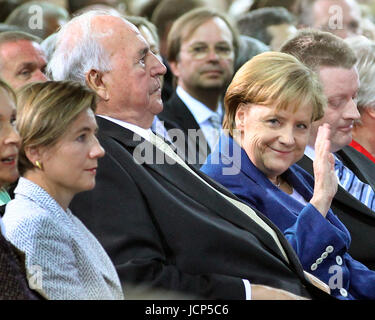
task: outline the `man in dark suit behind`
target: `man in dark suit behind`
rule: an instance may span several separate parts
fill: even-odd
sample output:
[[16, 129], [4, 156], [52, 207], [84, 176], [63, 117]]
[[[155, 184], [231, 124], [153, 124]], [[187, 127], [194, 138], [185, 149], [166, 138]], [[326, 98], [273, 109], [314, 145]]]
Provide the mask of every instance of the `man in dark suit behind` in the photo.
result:
[[[313, 124], [312, 132], [304, 157], [297, 163], [311, 174], [313, 174], [314, 145], [316, 138], [317, 128], [323, 123], [329, 123], [331, 131], [331, 150], [337, 159], [343, 163], [344, 167], [351, 170], [354, 174], [351, 179], [358, 179], [369, 186], [369, 193], [374, 190], [375, 178], [375, 167], [373, 163], [353, 148], [348, 146], [352, 139], [353, 122], [360, 117], [356, 103], [356, 97], [359, 86], [359, 77], [355, 66], [356, 60], [355, 54], [343, 40], [327, 32], [308, 30], [303, 30], [284, 44], [281, 51], [295, 56], [308, 66], [317, 72], [321, 80], [328, 103], [324, 117]], [[352, 191], [350, 183], [346, 183], [347, 179], [340, 179], [337, 193], [333, 200], [331, 207], [351, 233], [352, 240], [349, 252], [352, 256], [370, 268], [375, 269], [375, 213], [360, 194]], [[336, 163], [335, 169], [337, 174], [340, 170]]]
[[199, 168], [204, 162], [207, 156], [217, 143], [223, 117], [222, 98], [234, 72], [234, 62], [238, 51], [239, 41], [237, 32], [224, 14], [213, 11], [208, 11], [204, 8], [199, 8], [186, 13], [177, 19], [172, 26], [168, 36], [167, 49], [167, 59], [176, 81], [177, 87], [169, 100], [164, 103], [164, 109], [160, 115], [161, 120], [171, 121], [177, 124], [189, 138], [191, 142], [186, 148], [185, 160]]
[[[54, 80], [73, 78], [86, 84], [98, 93], [100, 99], [97, 108], [99, 130], [98, 138], [107, 153], [99, 164], [97, 174], [97, 184], [94, 190], [80, 194], [73, 200], [72, 207], [75, 213], [97, 237], [113, 260], [123, 284], [144, 285], [178, 292], [203, 298], [220, 299], [294, 299], [301, 296], [311, 298], [330, 297], [307, 279], [293, 250], [278, 229], [260, 213], [254, 211], [237, 200], [234, 195], [202, 174], [188, 166], [171, 149], [168, 155], [161, 150], [166, 144], [155, 146], [156, 140], [150, 129], [154, 115], [161, 111], [160, 77], [165, 71], [165, 67], [149, 49], [148, 45], [134, 26], [122, 18], [96, 13], [87, 13], [71, 20], [58, 34], [56, 50], [48, 66]], [[77, 70], [82, 57], [92, 64]], [[95, 52], [95, 46], [99, 56], [88, 59], [86, 49]]]

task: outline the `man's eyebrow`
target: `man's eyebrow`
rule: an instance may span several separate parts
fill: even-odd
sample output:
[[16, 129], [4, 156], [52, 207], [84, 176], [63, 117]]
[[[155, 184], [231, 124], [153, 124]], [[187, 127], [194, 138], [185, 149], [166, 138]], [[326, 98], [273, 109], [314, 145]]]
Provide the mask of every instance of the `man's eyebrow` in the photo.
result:
[[36, 63], [32, 62], [24, 62], [20, 64], [17, 68], [17, 69], [28, 68], [32, 68], [36, 66]]

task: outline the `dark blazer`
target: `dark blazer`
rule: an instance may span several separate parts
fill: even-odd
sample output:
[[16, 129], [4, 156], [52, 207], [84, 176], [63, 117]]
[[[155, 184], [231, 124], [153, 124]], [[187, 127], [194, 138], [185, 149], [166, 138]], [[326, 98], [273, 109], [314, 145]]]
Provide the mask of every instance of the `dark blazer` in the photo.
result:
[[[98, 116], [99, 133], [98, 138], [107, 154], [99, 160], [96, 186], [92, 191], [81, 193], [74, 198], [71, 207], [75, 213], [100, 241], [115, 264], [121, 281], [125, 284], [143, 284], [205, 298], [220, 299], [245, 299], [245, 292], [242, 279], [248, 279], [252, 283], [262, 284], [287, 290], [299, 295], [314, 297], [331, 297], [314, 287], [306, 279], [298, 259], [290, 245], [277, 228], [259, 212], [260, 217], [276, 231], [291, 263], [286, 261], [270, 235], [249, 217], [230, 203], [222, 198], [213, 190], [177, 164], [167, 164], [172, 160], [168, 156], [164, 164], [149, 163], [143, 156], [155, 157], [165, 156], [144, 139], [134, 139], [131, 131]], [[205, 175], [197, 172], [203, 179], [230, 197], [235, 196], [214, 182]]]
[[42, 299], [41, 296], [29, 288], [26, 277], [25, 258], [24, 254], [21, 252], [5, 239], [0, 232], [0, 300], [35, 300]]
[[[332, 202], [331, 208], [333, 211], [344, 224], [350, 232], [352, 240], [349, 250], [350, 255], [355, 259], [361, 262], [371, 269], [375, 270], [375, 213], [345, 190], [339, 184], [338, 190]], [[365, 157], [351, 147], [348, 146], [336, 153], [349, 168], [358, 175], [358, 177], [368, 183], [372, 184], [375, 180], [368, 180], [363, 178], [368, 178], [375, 174], [375, 169], [373, 164], [364, 166], [363, 163], [367, 163]], [[305, 155], [297, 164], [308, 172], [313, 176], [313, 161]], [[356, 157], [351, 158], [354, 154]]]
[[[195, 135], [188, 136], [188, 129], [200, 130], [200, 126], [196, 121], [193, 115], [188, 108], [175, 92], [174, 92], [169, 100], [165, 102], [163, 110], [158, 116], [160, 120], [165, 121], [165, 126], [168, 130], [176, 128], [181, 129], [187, 138], [184, 145], [185, 153], [185, 160], [192, 159], [188, 162], [198, 169], [203, 164], [207, 156], [211, 151], [210, 147], [203, 133], [199, 134], [199, 139], [195, 139]], [[176, 126], [170, 126], [174, 123]]]
[[[339, 260], [342, 276], [342, 286], [346, 291], [342, 294], [342, 288], [331, 288], [332, 295], [341, 299], [375, 299], [375, 272], [369, 269], [351, 257], [347, 252], [350, 242], [350, 235], [348, 231], [330, 209], [325, 218], [321, 214], [312, 204], [304, 205], [272, 184], [269, 180], [251, 161], [244, 150], [229, 136], [222, 134], [218, 144], [213, 152], [208, 156], [206, 164], [202, 166], [201, 170], [230, 190], [237, 196], [251, 206], [256, 208], [267, 216], [281, 230], [292, 245], [298, 255], [303, 266], [306, 270], [328, 284], [332, 276], [332, 268], [336, 268]], [[313, 177], [297, 165], [293, 165], [283, 173], [283, 178], [308, 202], [312, 198], [314, 183]], [[225, 174], [224, 169], [234, 166], [238, 169], [236, 174]], [[232, 158], [229, 154], [236, 145], [238, 150]], [[210, 161], [214, 159], [220, 161]]]

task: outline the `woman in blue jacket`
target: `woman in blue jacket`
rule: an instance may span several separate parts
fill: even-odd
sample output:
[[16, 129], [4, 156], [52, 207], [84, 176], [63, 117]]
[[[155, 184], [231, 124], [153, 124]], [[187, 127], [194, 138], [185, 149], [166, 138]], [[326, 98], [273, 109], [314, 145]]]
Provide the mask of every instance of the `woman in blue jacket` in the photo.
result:
[[242, 200], [264, 213], [281, 229], [296, 251], [305, 270], [311, 273], [329, 285], [332, 295], [340, 299], [375, 299], [375, 273], [351, 257], [347, 252], [351, 241], [349, 232], [330, 209], [331, 202], [337, 190], [337, 180], [334, 170], [334, 156], [330, 152], [330, 129], [328, 123], [320, 127], [315, 147], [316, 157], [314, 164], [315, 181], [308, 173], [295, 164], [302, 157], [309, 138], [311, 123], [322, 117], [326, 103], [319, 81], [314, 73], [292, 56], [276, 52], [267, 52], [257, 56], [245, 64], [236, 74], [226, 93], [225, 100], [226, 115], [223, 126], [224, 131], [217, 146], [201, 170], [228, 188]]

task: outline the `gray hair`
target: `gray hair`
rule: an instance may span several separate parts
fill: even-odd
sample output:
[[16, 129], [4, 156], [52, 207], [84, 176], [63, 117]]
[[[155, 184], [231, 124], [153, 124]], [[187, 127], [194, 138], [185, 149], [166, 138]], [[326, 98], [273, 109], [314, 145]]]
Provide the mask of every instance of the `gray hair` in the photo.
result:
[[[54, 80], [69, 80], [76, 81], [84, 85], [86, 85], [85, 76], [92, 68], [102, 72], [107, 72], [111, 70], [110, 59], [108, 54], [100, 42], [99, 39], [109, 35], [92, 29], [92, 19], [96, 16], [100, 16], [104, 15], [113, 16], [105, 12], [96, 10], [87, 12], [79, 16], [75, 17], [62, 27], [60, 31], [56, 33], [56, 45], [55, 50], [47, 66], [47, 73], [50, 78]], [[69, 36], [73, 28], [81, 33], [77, 40]]]
[[356, 37], [352, 37], [345, 39], [346, 42], [356, 54], [357, 58], [356, 66], [358, 70], [360, 82], [360, 85], [357, 98], [358, 100], [357, 104], [360, 111], [364, 108], [370, 107], [375, 109], [375, 42], [363, 36], [358, 36]]
[[41, 42], [41, 45], [42, 49], [46, 55], [47, 63], [51, 58], [52, 57], [54, 50], [55, 52], [56, 33], [53, 33]]

